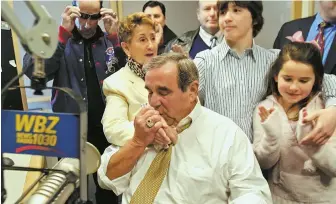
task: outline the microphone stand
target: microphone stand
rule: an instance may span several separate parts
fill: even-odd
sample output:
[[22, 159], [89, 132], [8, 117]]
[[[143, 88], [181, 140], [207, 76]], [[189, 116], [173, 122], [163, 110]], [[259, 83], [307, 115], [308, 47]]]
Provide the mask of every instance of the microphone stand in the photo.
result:
[[3, 159], [4, 161], [3, 153], [1, 153], [1, 203], [4, 203], [7, 197], [7, 192], [4, 185], [4, 173], [3, 168], [4, 164]]
[[[47, 87], [46, 82], [45, 75], [36, 75], [32, 82], [31, 86], [17, 86], [13, 88], [30, 88], [35, 90], [35, 94], [39, 95], [43, 94], [41, 90], [49, 89], [62, 91], [69, 95], [73, 99], [75, 100], [78, 105], [79, 109], [80, 129], [80, 134], [79, 143], [80, 145], [79, 150], [80, 155], [79, 159], [80, 163], [80, 178], [79, 180], [80, 184], [79, 188], [80, 192], [80, 199], [75, 203], [82, 204], [87, 204], [92, 202], [88, 200], [87, 193], [87, 182], [86, 163], [85, 165], [86, 157], [86, 152], [87, 130], [87, 108], [86, 104], [79, 95], [75, 93], [72, 89], [68, 88], [56, 87]], [[6, 190], [4, 186], [4, 181], [3, 170], [10, 168], [4, 166], [4, 160], [3, 153], [1, 153], [1, 174], [1, 200], [2, 204], [6, 200], [7, 194]], [[11, 80], [4, 88], [1, 93], [2, 98], [1, 101], [2, 101], [1, 105], [3, 104], [6, 94], [5, 94], [11, 85], [19, 78], [24, 75], [27, 70], [23, 70], [23, 71]], [[44, 60], [43, 60], [35, 55], [34, 59], [39, 61], [35, 64], [35, 68], [38, 66], [42, 66], [42, 70], [44, 71]], [[17, 167], [17, 171], [19, 169], [27, 171], [32, 170], [36, 171], [36, 169], [27, 168], [21, 167]], [[27, 192], [23, 192], [24, 195], [28, 194]], [[33, 184], [35, 186], [39, 180]], [[29, 188], [26, 190], [30, 190], [33, 188]]]
[[[25, 1], [25, 2], [36, 18], [33, 29], [27, 30], [19, 20], [8, 3], [5, 2], [1, 4], [1, 15], [8, 23], [15, 32], [21, 41], [21, 43], [26, 51], [31, 54], [32, 53], [36, 63], [34, 69], [31, 86], [23, 87], [18, 86], [14, 88], [31, 88], [35, 90], [34, 94], [39, 95], [43, 95], [42, 90], [47, 89], [59, 90], [66, 93], [75, 100], [79, 107], [80, 127], [79, 149], [80, 153], [80, 199], [79, 203], [87, 203], [87, 180], [85, 160], [86, 156], [87, 126], [87, 110], [86, 103], [82, 100], [80, 96], [68, 88], [50, 87], [46, 87], [46, 80], [44, 68], [44, 59], [51, 57], [55, 51], [57, 46], [57, 35], [54, 30], [56, 27], [56, 22], [46, 10], [44, 6], [39, 6], [33, 1]], [[5, 98], [5, 94], [9, 88], [14, 82], [26, 73], [27, 69], [25, 69], [5, 85], [1, 92], [1, 109]], [[6, 199], [7, 193], [4, 184], [3, 167], [5, 158], [1, 154], [1, 163], [2, 165], [1, 170], [2, 176], [1, 199], [3, 203]], [[11, 161], [7, 159], [6, 161]]]

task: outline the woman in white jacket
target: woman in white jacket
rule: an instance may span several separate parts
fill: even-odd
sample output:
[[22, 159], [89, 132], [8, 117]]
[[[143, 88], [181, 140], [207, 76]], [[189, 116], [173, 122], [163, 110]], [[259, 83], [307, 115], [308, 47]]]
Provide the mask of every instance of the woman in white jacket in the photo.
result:
[[[122, 48], [128, 57], [126, 65], [117, 72], [104, 80], [103, 89], [104, 94], [106, 97], [106, 107], [102, 119], [102, 123], [105, 136], [109, 143], [119, 146], [123, 146], [127, 141], [133, 137], [134, 131], [134, 127], [133, 122], [136, 115], [141, 109], [141, 106], [148, 102], [148, 92], [145, 87], [145, 80], [144, 82], [145, 72], [143, 69], [143, 65], [150, 61], [153, 57], [157, 55], [158, 43], [162, 34], [155, 32], [155, 24], [146, 14], [139, 12], [126, 16], [119, 26], [119, 35]], [[155, 142], [159, 142], [158, 138]]]
[[336, 203], [336, 198], [335, 194], [336, 190], [336, 137], [332, 136], [329, 140], [322, 138], [315, 141], [316, 144], [312, 146], [306, 146], [301, 143], [302, 139], [311, 131], [314, 124], [309, 123], [304, 120], [306, 115], [325, 107], [320, 93], [322, 85], [323, 75], [323, 67], [320, 52], [313, 44], [308, 43], [292, 42], [284, 47], [271, 68], [268, 79], [268, 95], [266, 99], [259, 104], [255, 111], [253, 124], [254, 134], [254, 139], [253, 143], [255, 154], [262, 169], [269, 169], [268, 181], [272, 194], [274, 204], [309, 203]]

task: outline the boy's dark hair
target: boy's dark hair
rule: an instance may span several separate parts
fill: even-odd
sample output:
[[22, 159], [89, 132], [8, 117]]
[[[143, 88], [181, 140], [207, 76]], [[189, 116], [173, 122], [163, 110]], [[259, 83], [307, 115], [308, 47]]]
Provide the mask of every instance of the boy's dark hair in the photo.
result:
[[224, 13], [222, 12], [228, 9], [228, 7], [229, 3], [233, 3], [235, 5], [243, 8], [247, 8], [251, 14], [252, 18], [253, 30], [253, 37], [256, 37], [261, 30], [263, 26], [264, 22], [264, 19], [262, 15], [263, 9], [263, 5], [261, 1], [219, 1], [218, 4], [219, 14]]
[[151, 8], [159, 6], [162, 12], [163, 16], [166, 16], [166, 9], [163, 3], [162, 3], [158, 1], [149, 1], [145, 3], [143, 7], [142, 12], [144, 12], [147, 7], [150, 7]]

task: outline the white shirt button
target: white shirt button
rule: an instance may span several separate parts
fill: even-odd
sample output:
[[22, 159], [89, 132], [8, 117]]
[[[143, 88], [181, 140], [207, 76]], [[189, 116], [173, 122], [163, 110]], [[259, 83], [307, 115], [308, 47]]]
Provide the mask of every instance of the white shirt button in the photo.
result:
[[79, 58], [79, 62], [82, 62], [84, 60], [80, 59]]

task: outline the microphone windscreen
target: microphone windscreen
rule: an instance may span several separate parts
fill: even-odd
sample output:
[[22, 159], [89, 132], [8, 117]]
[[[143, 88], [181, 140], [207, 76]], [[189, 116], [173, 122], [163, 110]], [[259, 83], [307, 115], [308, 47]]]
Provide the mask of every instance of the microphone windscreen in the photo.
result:
[[[100, 158], [100, 154], [96, 147], [90, 143], [88, 142], [86, 142], [86, 168], [86, 172], [87, 174], [91, 174], [95, 173], [98, 169], [99, 168], [101, 159]], [[61, 162], [57, 167], [57, 169], [64, 170], [68, 171], [67, 172], [71, 171], [75, 173], [75, 174], [79, 176], [79, 167], [80, 169], [79, 159], [71, 158], [62, 158]]]
[[95, 146], [88, 142], [86, 142], [86, 156], [87, 170], [87, 174], [91, 174], [95, 173], [98, 169], [100, 165], [101, 161], [101, 156], [99, 151], [98, 150]]

